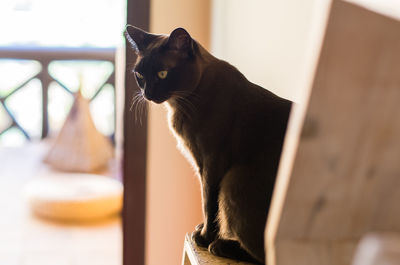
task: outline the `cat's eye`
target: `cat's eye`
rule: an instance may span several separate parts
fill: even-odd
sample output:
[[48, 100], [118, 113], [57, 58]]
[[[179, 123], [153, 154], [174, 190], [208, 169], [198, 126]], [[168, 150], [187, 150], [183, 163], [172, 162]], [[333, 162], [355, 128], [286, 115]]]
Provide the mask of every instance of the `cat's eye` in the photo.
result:
[[142, 76], [139, 72], [135, 72], [136, 77], [140, 79], [143, 79], [144, 78], [143, 75]]
[[159, 71], [158, 73], [158, 77], [161, 79], [165, 79], [167, 77], [168, 71], [164, 71], [166, 70], [162, 71]]

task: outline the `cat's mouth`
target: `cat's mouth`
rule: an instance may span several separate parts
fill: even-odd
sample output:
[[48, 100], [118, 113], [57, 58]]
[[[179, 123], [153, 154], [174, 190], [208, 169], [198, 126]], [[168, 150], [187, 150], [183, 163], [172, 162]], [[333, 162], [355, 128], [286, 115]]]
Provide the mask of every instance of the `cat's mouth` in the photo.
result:
[[166, 99], [167, 101], [169, 97], [168, 95], [162, 96], [155, 96], [144, 93], [144, 98], [148, 101], [155, 102], [153, 103], [160, 104], [166, 101]]
[[146, 100], [151, 101], [155, 103], [160, 104], [164, 102], [165, 101], [167, 100], [165, 99], [148, 99]]

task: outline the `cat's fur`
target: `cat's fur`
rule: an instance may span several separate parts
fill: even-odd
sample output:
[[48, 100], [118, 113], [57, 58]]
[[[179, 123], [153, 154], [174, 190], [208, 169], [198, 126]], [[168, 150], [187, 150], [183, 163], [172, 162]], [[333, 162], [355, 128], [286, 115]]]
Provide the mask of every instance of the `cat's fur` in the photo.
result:
[[[138, 56], [134, 71], [145, 98], [156, 103], [164, 102], [168, 107], [170, 128], [176, 137], [178, 142], [192, 159], [200, 179], [202, 191], [204, 223], [199, 225], [192, 234], [192, 238], [199, 246], [206, 247], [214, 254], [238, 259], [249, 260], [264, 263], [264, 230], [278, 166], [284, 137], [292, 103], [248, 81], [234, 66], [211, 55], [182, 28], [175, 29], [169, 36], [150, 34], [132, 26], [128, 26], [125, 33], [128, 40], [136, 51]], [[158, 76], [158, 72], [168, 70], [167, 78], [162, 79]]]

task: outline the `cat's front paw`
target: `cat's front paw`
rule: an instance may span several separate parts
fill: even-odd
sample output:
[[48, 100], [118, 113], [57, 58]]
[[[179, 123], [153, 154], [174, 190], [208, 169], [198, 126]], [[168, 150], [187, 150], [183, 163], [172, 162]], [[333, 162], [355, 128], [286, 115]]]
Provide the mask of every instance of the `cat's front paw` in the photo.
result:
[[193, 241], [194, 241], [196, 245], [200, 247], [207, 248], [211, 241], [207, 240], [202, 234], [201, 236], [201, 230], [196, 230], [198, 231], [193, 231], [191, 236], [192, 240]]
[[226, 256], [223, 249], [223, 244], [220, 243], [223, 241], [219, 240], [216, 240], [212, 242], [208, 247], [209, 252], [217, 256]]
[[207, 248], [214, 238], [206, 235], [208, 234], [204, 232], [203, 224], [200, 224], [195, 228], [196, 230], [192, 232], [191, 236], [192, 240], [193, 241], [200, 247], [202, 247]]
[[239, 242], [237, 241], [231, 240], [217, 239], [211, 243], [208, 247], [209, 252], [217, 256], [229, 258], [237, 260], [240, 260], [258, 264], [265, 264], [261, 261], [257, 260], [251, 256], [248, 252], [241, 247]]

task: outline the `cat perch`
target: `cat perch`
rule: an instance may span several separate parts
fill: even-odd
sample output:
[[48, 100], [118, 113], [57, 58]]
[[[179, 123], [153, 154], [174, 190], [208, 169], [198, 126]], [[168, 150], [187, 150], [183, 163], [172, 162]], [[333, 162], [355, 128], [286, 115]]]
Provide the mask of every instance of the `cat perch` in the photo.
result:
[[207, 249], [198, 247], [191, 239], [190, 233], [185, 236], [184, 246], [184, 250], [183, 254], [182, 265], [204, 265], [208, 264], [219, 265], [252, 265], [252, 263], [245, 262], [216, 256], [210, 253]]

